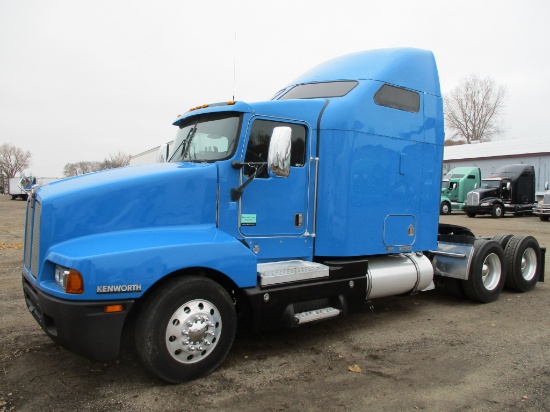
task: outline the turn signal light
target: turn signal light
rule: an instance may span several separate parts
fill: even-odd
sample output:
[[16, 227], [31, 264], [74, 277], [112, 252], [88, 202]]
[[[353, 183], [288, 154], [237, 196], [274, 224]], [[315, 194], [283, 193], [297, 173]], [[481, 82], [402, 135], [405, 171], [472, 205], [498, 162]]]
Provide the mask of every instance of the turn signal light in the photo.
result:
[[82, 294], [84, 291], [84, 282], [81, 273], [73, 269], [71, 269], [68, 274], [65, 286], [65, 292], [73, 294]]

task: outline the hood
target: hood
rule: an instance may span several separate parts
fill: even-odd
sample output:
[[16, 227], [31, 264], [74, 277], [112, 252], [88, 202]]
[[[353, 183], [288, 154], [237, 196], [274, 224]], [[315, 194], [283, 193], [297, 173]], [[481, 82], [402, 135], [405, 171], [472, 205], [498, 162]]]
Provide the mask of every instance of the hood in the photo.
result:
[[500, 189], [498, 188], [477, 188], [479, 189], [475, 189], [471, 192], [474, 192], [479, 193], [480, 198], [480, 202], [483, 199], [494, 197], [500, 197]]
[[217, 166], [213, 164], [199, 164], [164, 163], [116, 169], [80, 176], [51, 183], [40, 188], [35, 195], [41, 204], [41, 217], [42, 233], [54, 236], [48, 243], [56, 243], [78, 237], [108, 232], [156, 227], [207, 224], [215, 225], [216, 219], [217, 184]]

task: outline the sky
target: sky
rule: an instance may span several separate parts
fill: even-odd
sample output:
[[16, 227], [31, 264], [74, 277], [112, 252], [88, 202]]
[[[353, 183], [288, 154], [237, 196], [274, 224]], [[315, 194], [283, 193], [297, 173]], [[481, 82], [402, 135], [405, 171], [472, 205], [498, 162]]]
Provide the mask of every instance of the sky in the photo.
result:
[[310, 68], [331, 58], [362, 50], [392, 47], [416, 47], [433, 51], [438, 65], [442, 92], [447, 94], [468, 75], [488, 76], [507, 89], [503, 140], [550, 136], [550, 117], [546, 109], [550, 88], [548, 77], [550, 58], [550, 0], [387, 0], [383, 1], [357, 0], [280, 0], [269, 2], [258, 0], [212, 0], [208, 1], [170, 0], [143, 1], [139, 0], [0, 0], [0, 143], [10, 143], [32, 153], [31, 170], [39, 177], [62, 177], [64, 164], [82, 161], [101, 161], [120, 152], [135, 155], [172, 140], [176, 134], [173, 119], [193, 106], [234, 99], [249, 102], [268, 100], [279, 90]]

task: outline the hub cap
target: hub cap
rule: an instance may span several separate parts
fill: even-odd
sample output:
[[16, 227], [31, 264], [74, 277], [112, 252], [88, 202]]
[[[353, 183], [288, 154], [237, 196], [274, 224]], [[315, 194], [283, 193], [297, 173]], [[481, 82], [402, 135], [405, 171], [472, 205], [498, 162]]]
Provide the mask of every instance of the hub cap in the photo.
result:
[[483, 263], [482, 270], [482, 281], [484, 285], [487, 290], [492, 290], [496, 288], [500, 280], [501, 276], [501, 262], [497, 254], [491, 253], [485, 259]]
[[522, 275], [525, 280], [530, 281], [535, 276], [537, 267], [537, 257], [535, 251], [531, 248], [527, 248], [524, 252], [522, 256], [521, 263], [521, 271]]
[[197, 362], [208, 356], [218, 344], [222, 328], [222, 321], [218, 309], [211, 303], [205, 300], [193, 300], [179, 307], [168, 322], [166, 333], [166, 343], [168, 351], [173, 358], [179, 362], [188, 364]]

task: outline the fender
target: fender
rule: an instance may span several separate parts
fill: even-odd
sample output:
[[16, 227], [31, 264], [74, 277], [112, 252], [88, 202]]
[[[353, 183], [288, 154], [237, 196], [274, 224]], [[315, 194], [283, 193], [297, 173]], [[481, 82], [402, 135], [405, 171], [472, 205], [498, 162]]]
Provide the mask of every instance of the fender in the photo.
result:
[[[114, 232], [78, 238], [52, 246], [47, 252], [39, 287], [45, 292], [57, 297], [74, 300], [123, 299], [136, 299], [143, 295], [152, 285], [165, 276], [179, 269], [197, 267], [212, 269], [224, 274], [240, 288], [256, 286], [257, 280], [257, 256], [241, 242], [212, 225], [195, 225], [193, 226], [165, 227]], [[84, 293], [80, 295], [67, 294], [55, 283], [54, 274], [55, 264], [80, 271], [84, 279]]]

